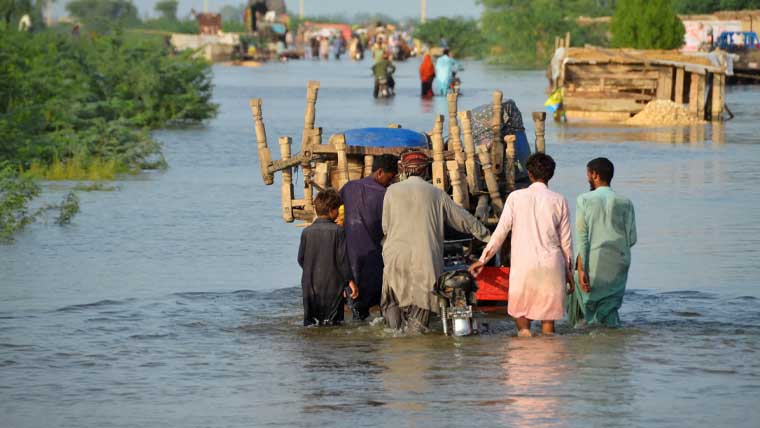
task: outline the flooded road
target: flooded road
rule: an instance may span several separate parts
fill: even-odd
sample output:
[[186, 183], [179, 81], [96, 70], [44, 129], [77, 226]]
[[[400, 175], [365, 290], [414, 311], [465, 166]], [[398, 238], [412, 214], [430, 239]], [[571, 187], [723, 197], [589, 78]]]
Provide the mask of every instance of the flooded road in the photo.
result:
[[[635, 202], [639, 236], [621, 316], [624, 329], [571, 331], [561, 324], [557, 338], [516, 339], [512, 325], [500, 314], [491, 315], [492, 334], [455, 340], [436, 334], [398, 338], [378, 326], [350, 324], [340, 329], [303, 329], [296, 250], [301, 229], [280, 221], [279, 187], [261, 184], [248, 99], [262, 97], [270, 148], [285, 134], [300, 140], [307, 80], [321, 80], [316, 117], [326, 136], [343, 129], [396, 123], [421, 131], [432, 128], [434, 114], [446, 112], [445, 100], [423, 101], [418, 98], [417, 61], [398, 65], [396, 98], [378, 101], [371, 98], [370, 64], [301, 62], [267, 65], [258, 69], [215, 67], [215, 95], [221, 114], [206, 126], [158, 132], [170, 169], [122, 178], [116, 191], [80, 193], [82, 210], [70, 227], [36, 224], [17, 236], [15, 244], [0, 246], [0, 427], [267, 426], [664, 426], [755, 426], [760, 414], [760, 197], [760, 107], [760, 88], [729, 88], [726, 102], [737, 117], [721, 126], [651, 130], [606, 126], [569, 126], [547, 122], [547, 150], [559, 163], [551, 187], [565, 195], [573, 208], [576, 195], [587, 190], [585, 163], [593, 157], [606, 156], [616, 163], [615, 189]], [[522, 109], [530, 141], [534, 136], [529, 112], [542, 109], [546, 81], [542, 71], [508, 71], [471, 62], [465, 66], [460, 110], [490, 102], [491, 90], [500, 89]], [[47, 184], [47, 196], [58, 197], [67, 183]]]

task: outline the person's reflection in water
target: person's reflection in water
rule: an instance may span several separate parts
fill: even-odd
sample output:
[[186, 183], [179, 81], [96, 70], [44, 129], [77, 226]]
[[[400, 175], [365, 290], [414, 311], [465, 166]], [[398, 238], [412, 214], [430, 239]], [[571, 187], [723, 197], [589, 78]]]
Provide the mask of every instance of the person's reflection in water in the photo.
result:
[[424, 423], [425, 419], [415, 421], [413, 417], [414, 413], [425, 414], [430, 403], [430, 393], [434, 391], [428, 377], [432, 366], [430, 347], [434, 346], [434, 342], [441, 339], [440, 335], [432, 336], [418, 336], [411, 339], [405, 338], [385, 341], [380, 353], [382, 357], [381, 362], [386, 368], [379, 376], [385, 388], [386, 396], [393, 398], [386, 402], [385, 406], [390, 409], [403, 412], [409, 412], [410, 419], [405, 420], [405, 425], [414, 426], [417, 422]]
[[538, 427], [558, 425], [560, 421], [566, 420], [566, 412], [567, 404], [557, 392], [564, 385], [568, 372], [567, 364], [568, 360], [565, 339], [558, 337], [540, 337], [532, 340], [511, 340], [505, 351], [505, 358], [501, 366], [506, 374], [505, 382], [509, 396], [513, 399], [504, 410], [505, 414], [512, 426]]

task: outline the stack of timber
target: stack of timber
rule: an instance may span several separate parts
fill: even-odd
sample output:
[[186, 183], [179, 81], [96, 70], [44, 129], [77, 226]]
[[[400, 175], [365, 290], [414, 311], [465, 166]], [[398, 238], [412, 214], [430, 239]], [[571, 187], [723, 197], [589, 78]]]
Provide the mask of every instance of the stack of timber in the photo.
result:
[[664, 50], [609, 49], [594, 47], [575, 48], [563, 46], [561, 42], [555, 52], [549, 72], [551, 77], [550, 92], [560, 89], [562, 94], [562, 109], [567, 120], [624, 121], [640, 111], [652, 100], [669, 100], [681, 105], [688, 104], [688, 112], [697, 120], [720, 120], [725, 106], [725, 89], [727, 66], [726, 52], [692, 53]]
[[[522, 123], [521, 114], [512, 100], [504, 101], [501, 91], [495, 91], [487, 108], [458, 111], [457, 94], [448, 95], [448, 138], [444, 138], [444, 115], [436, 115], [432, 131], [423, 134], [399, 129], [420, 136], [420, 143], [413, 148], [427, 154], [432, 160], [432, 183], [449, 194], [458, 205], [472, 213], [486, 224], [495, 227], [507, 196], [511, 191], [528, 185], [524, 164], [531, 151]], [[269, 147], [263, 115], [262, 99], [251, 99], [250, 104], [254, 122], [261, 174], [265, 184], [273, 185], [276, 172], [281, 174], [281, 199], [283, 220], [288, 223], [298, 220], [310, 223], [316, 218], [312, 201], [318, 191], [330, 187], [339, 189], [349, 181], [371, 175], [374, 156], [385, 154], [398, 155], [409, 148], [380, 142], [356, 140], [354, 136], [368, 130], [352, 130], [330, 136], [327, 143], [323, 142], [322, 130], [315, 123], [319, 81], [310, 81], [307, 88], [306, 107], [301, 138], [301, 152], [293, 154], [291, 148], [293, 139], [287, 135], [279, 138], [280, 160], [273, 160]], [[544, 134], [546, 113], [537, 112], [532, 115], [536, 128], [535, 150], [543, 152], [545, 147]], [[295, 195], [293, 179], [295, 168], [302, 168], [303, 186], [302, 195]], [[397, 123], [387, 128], [402, 128]]]

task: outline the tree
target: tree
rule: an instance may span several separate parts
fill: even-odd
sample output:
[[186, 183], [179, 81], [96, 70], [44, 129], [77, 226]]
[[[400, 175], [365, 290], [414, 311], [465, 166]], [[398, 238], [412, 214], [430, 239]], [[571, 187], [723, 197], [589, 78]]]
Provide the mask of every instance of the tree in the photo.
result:
[[177, 21], [178, 0], [159, 0], [155, 5], [155, 10], [160, 13], [162, 19], [170, 21]]
[[72, 0], [65, 6], [68, 13], [75, 17], [90, 30], [102, 33], [109, 32], [114, 26], [125, 25], [134, 25], [140, 22], [137, 9], [134, 5], [131, 0]]
[[224, 5], [220, 10], [220, 14], [224, 22], [242, 22], [244, 13], [246, 6], [245, 4], [240, 4], [236, 6], [230, 5]]
[[674, 0], [673, 3], [676, 12], [682, 14], [697, 14], [712, 13], [717, 11], [726, 10], [760, 9], [760, 0]]
[[613, 46], [641, 49], [677, 49], [683, 45], [685, 31], [683, 23], [674, 11], [671, 0], [618, 0], [611, 25], [612, 39]]
[[47, 0], [0, 0], [0, 15], [6, 23], [6, 26], [11, 26], [11, 24], [25, 14], [29, 14], [31, 16], [33, 25], [37, 27], [43, 23], [43, 11], [47, 3]]
[[481, 56], [485, 46], [485, 39], [475, 20], [460, 18], [438, 18], [419, 25], [416, 29], [413, 35], [417, 38], [431, 46], [437, 46], [441, 37], [446, 39], [453, 54], [460, 57]]
[[604, 29], [581, 27], [574, 21], [579, 15], [600, 16], [611, 12], [611, 0], [479, 0], [484, 8], [481, 23], [483, 32], [492, 43], [491, 53], [496, 61], [520, 66], [543, 66], [553, 54], [553, 41], [556, 36], [563, 36], [570, 31], [574, 45], [581, 45], [586, 43], [597, 44], [604, 42]]

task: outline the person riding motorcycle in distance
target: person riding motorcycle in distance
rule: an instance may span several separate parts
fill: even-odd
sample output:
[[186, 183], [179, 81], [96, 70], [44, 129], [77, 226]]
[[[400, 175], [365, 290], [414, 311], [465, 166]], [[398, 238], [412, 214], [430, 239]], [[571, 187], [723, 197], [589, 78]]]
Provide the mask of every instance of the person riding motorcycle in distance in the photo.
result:
[[387, 86], [390, 92], [390, 95], [393, 95], [395, 91], [395, 82], [393, 78], [393, 73], [397, 70], [390, 60], [390, 55], [386, 52], [382, 59], [376, 62], [372, 67], [372, 71], [374, 75], [375, 79], [373, 94], [374, 98], [378, 97], [380, 86], [380, 82], [384, 80], [387, 82]]

